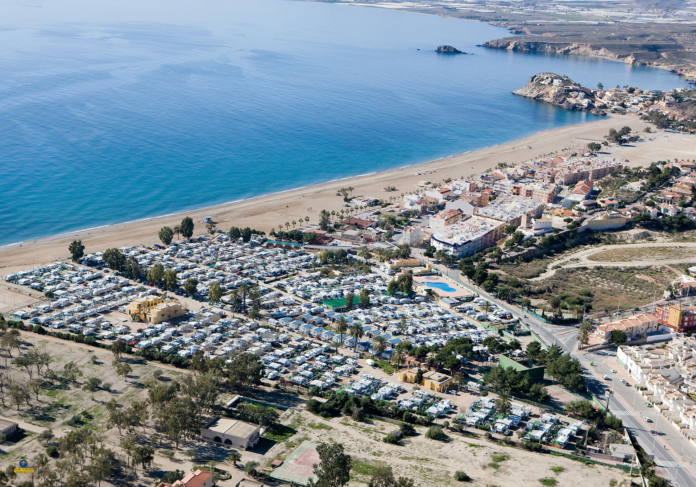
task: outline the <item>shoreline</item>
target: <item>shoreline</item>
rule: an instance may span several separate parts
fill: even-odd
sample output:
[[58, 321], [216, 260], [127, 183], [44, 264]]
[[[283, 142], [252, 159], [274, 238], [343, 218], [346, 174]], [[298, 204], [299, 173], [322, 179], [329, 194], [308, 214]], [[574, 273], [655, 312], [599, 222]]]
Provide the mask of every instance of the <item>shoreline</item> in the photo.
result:
[[[310, 216], [310, 223], [317, 223], [320, 210], [340, 210], [344, 200], [335, 193], [343, 186], [354, 186], [353, 196], [363, 195], [376, 197], [397, 196], [415, 190], [418, 182], [425, 179], [438, 183], [447, 177], [458, 178], [479, 174], [501, 162], [514, 164], [565, 149], [576, 150], [584, 148], [589, 140], [601, 140], [609, 129], [629, 124], [635, 133], [642, 133], [645, 127], [655, 127], [631, 115], [605, 117], [600, 120], [541, 131], [517, 140], [421, 163], [388, 170], [334, 180], [305, 187], [277, 192], [253, 198], [121, 223], [94, 227], [6, 245], [0, 248], [0, 275], [6, 275], [16, 271], [59, 260], [69, 260], [68, 245], [73, 240], [82, 240], [87, 254], [113, 247], [151, 245], [159, 242], [157, 234], [162, 226], [175, 226], [185, 215], [193, 218], [195, 225], [194, 236], [205, 232], [203, 217], [211, 216], [219, 229], [226, 231], [232, 226], [249, 227], [268, 232], [287, 222]], [[629, 159], [628, 166], [645, 165], [661, 159], [678, 157], [689, 158], [696, 150], [696, 137], [656, 132], [649, 136], [654, 140], [638, 143], [634, 146], [610, 147], [601, 157]], [[386, 185], [398, 187], [396, 191], [387, 194], [382, 190]]]
[[153, 220], [174, 217], [183, 217], [186, 213], [212, 210], [252, 201], [263, 198], [273, 197], [292, 192], [298, 192], [329, 184], [374, 176], [387, 175], [393, 172], [438, 163], [452, 158], [464, 156], [478, 152], [498, 148], [509, 144], [520, 143], [528, 138], [554, 131], [558, 129], [583, 126], [612, 118], [608, 116], [603, 119], [589, 122], [544, 130], [521, 138], [480, 148], [453, 154], [428, 161], [410, 164], [380, 171], [375, 171], [357, 175], [331, 179], [324, 182], [269, 193], [251, 197], [206, 206], [194, 207], [175, 211], [161, 215], [150, 216], [122, 222], [110, 223], [79, 229], [67, 231], [53, 235], [24, 240], [0, 245], [0, 252], [13, 247], [18, 247], [23, 245], [58, 239], [76, 234], [122, 225], [126, 226]]

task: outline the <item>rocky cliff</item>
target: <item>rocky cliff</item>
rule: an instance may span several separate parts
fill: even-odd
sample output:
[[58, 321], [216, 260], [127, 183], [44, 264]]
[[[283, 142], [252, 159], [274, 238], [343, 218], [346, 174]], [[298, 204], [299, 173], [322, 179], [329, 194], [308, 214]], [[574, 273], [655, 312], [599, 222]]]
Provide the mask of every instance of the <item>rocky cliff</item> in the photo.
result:
[[449, 54], [466, 54], [466, 52], [461, 51], [457, 49], [452, 46], [446, 45], [442, 45], [437, 47], [436, 52], [440, 53]]
[[530, 78], [525, 86], [512, 92], [516, 95], [552, 104], [568, 110], [574, 110], [585, 111], [597, 115], [606, 115], [605, 111], [595, 106], [597, 102], [594, 91], [581, 86], [566, 76], [562, 76], [552, 73], [540, 73]]

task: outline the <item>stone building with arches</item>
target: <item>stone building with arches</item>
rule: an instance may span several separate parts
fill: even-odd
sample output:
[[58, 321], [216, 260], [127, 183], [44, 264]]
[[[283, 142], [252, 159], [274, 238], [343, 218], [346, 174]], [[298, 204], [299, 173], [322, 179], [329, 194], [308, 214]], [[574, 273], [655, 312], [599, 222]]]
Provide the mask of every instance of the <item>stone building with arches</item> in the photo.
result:
[[259, 442], [260, 436], [260, 426], [249, 423], [239, 420], [223, 417], [216, 417], [202, 429], [202, 438], [207, 441], [220, 444], [224, 446], [242, 449], [252, 448]]

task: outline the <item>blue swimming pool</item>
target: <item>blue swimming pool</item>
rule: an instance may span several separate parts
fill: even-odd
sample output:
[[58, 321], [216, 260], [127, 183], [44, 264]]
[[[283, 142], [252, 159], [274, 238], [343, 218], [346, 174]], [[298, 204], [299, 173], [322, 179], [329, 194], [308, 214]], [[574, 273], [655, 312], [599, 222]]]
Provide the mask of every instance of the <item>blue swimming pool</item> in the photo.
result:
[[434, 282], [430, 283], [422, 283], [425, 285], [429, 287], [438, 289], [447, 292], [456, 292], [457, 290], [446, 283], [440, 282]]

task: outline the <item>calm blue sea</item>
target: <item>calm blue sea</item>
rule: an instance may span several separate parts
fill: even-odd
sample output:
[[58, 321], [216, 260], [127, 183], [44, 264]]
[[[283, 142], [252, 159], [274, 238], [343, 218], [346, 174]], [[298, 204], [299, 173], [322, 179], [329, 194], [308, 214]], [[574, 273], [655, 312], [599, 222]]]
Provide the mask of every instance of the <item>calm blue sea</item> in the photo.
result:
[[[517, 139], [537, 131], [590, 120], [588, 115], [564, 111], [510, 95], [532, 75], [545, 70], [567, 75], [586, 85], [630, 85], [659, 90], [685, 85], [669, 72], [592, 59], [499, 52], [475, 47], [484, 41], [508, 35], [506, 30], [475, 22], [370, 8], [276, 0], [19, 0], [0, 4], [0, 245], [99, 225], [121, 222], [257, 196], [325, 181], [412, 164]], [[437, 55], [434, 48], [445, 43], [474, 54], [469, 56]]]

